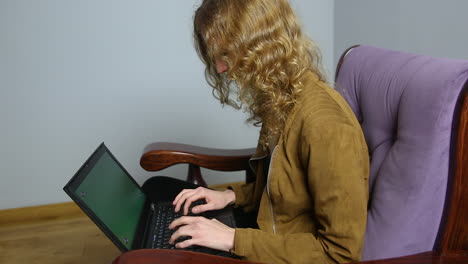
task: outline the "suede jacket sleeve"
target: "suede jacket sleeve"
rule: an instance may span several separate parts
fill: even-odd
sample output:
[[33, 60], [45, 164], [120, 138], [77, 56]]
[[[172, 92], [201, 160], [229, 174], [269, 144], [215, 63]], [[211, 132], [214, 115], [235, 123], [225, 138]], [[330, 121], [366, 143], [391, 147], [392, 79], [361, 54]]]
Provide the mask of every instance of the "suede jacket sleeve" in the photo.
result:
[[363, 244], [367, 213], [368, 185], [368, 158], [367, 149], [360, 128], [347, 123], [325, 123], [309, 126], [301, 136], [300, 157], [303, 167], [313, 209], [310, 213], [316, 229], [297, 233], [266, 231], [258, 229], [236, 229], [234, 252], [239, 255], [245, 257], [249, 260], [267, 263], [341, 263], [359, 260]]
[[255, 181], [251, 183], [236, 183], [230, 184], [228, 188], [234, 191], [236, 195], [236, 199], [235, 204], [237, 206], [243, 207], [248, 206], [252, 203], [252, 196], [255, 185]]
[[241, 183], [231, 184], [228, 188], [233, 190], [235, 192], [236, 196], [235, 206], [241, 207], [246, 212], [250, 212], [258, 209], [260, 200], [264, 190], [266, 182], [266, 178], [264, 176], [264, 166], [265, 158], [255, 161], [256, 178], [255, 182], [240, 184]]

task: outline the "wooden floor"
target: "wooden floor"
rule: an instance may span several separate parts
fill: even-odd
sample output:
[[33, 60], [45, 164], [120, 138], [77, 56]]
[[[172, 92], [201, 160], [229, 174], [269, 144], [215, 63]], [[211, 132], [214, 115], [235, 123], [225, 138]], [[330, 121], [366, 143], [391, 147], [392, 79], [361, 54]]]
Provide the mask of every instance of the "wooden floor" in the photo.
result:
[[110, 263], [121, 253], [114, 245], [86, 215], [73, 203], [65, 203], [53, 205], [6, 210], [0, 210], [0, 263], [4, 264], [31, 263], [37, 264], [50, 263], [64, 263], [71, 264], [78, 263], [82, 264], [87, 263], [94, 264]]

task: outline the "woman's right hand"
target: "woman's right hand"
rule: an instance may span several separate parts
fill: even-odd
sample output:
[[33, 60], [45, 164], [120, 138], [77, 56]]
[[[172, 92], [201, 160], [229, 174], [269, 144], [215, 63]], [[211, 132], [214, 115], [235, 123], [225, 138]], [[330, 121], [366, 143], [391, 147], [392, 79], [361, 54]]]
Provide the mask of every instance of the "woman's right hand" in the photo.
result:
[[190, 206], [193, 202], [201, 199], [205, 199], [206, 204], [199, 205], [192, 208], [192, 213], [197, 214], [212, 210], [217, 210], [225, 208], [229, 204], [235, 203], [235, 193], [231, 190], [221, 191], [217, 191], [211, 190], [203, 187], [199, 187], [195, 189], [185, 189], [180, 192], [173, 201], [173, 205], [175, 206], [175, 212], [179, 212], [183, 204], [184, 207], [183, 212], [184, 215], [187, 215]]

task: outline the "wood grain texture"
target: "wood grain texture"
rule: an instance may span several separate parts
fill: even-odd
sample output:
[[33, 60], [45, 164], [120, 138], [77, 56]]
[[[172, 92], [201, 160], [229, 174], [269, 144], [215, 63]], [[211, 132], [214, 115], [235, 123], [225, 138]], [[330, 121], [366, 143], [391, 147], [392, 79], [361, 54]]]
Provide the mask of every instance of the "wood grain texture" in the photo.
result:
[[188, 174], [187, 175], [187, 179], [185, 179], [189, 182], [191, 182], [200, 186], [207, 187], [207, 185], [205, 181], [202, 176], [200, 167], [192, 164], [189, 164]]
[[84, 213], [82, 211], [75, 203], [71, 202], [65, 202], [67, 203], [62, 203], [46, 205], [28, 207], [0, 210], [0, 227], [4, 227], [10, 225], [26, 224], [31, 223], [36, 223], [46, 221], [61, 220], [78, 217], [83, 217]]
[[250, 262], [228, 258], [205, 254], [186, 251], [176, 250], [150, 249], [144, 249], [140, 250], [130, 251], [123, 254], [114, 261], [113, 264], [158, 264], [163, 263], [167, 264], [178, 263], [176, 264], [185, 263], [210, 264], [237, 264], [246, 263], [255, 264], [255, 262]]
[[191, 145], [163, 142], [151, 143], [146, 147], [140, 160], [140, 164], [146, 171], [158, 171], [177, 164], [186, 163], [209, 169], [221, 171], [234, 171], [249, 170], [249, 159], [255, 152], [255, 148], [231, 150], [208, 148], [199, 147]]
[[[147, 249], [139, 250], [127, 252], [123, 254], [112, 263], [115, 264], [178, 264], [183, 263], [206, 264], [210, 263], [225, 264], [255, 264], [253, 262], [224, 258], [214, 256], [183, 251], [148, 249]], [[425, 253], [389, 259], [369, 261], [359, 262], [354, 262], [352, 263], [369, 264], [447, 264], [464, 264], [468, 263], [468, 256], [442, 256], [434, 255], [433, 252], [425, 252]]]
[[16, 264], [31, 263], [66, 263], [70, 264], [87, 263], [109, 263], [121, 253], [115, 246], [83, 212], [73, 203], [64, 203], [51, 205], [5, 210], [0, 211], [0, 259], [0, 263]]
[[453, 175], [449, 180], [448, 193], [447, 197], [448, 201], [445, 210], [438, 241], [435, 246], [436, 251], [443, 255], [461, 255], [468, 256], [468, 165], [468, 81], [462, 92], [459, 107], [456, 112], [458, 112], [455, 116], [455, 128], [459, 128], [456, 134], [456, 150], [455, 152], [456, 160], [453, 166]]

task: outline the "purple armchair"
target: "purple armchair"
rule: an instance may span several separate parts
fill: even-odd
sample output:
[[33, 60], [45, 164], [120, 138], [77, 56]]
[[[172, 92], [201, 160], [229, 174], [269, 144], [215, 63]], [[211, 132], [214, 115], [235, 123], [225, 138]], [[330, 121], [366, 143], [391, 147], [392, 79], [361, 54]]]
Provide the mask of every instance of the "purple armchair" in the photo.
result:
[[337, 71], [336, 88], [350, 105], [361, 124], [369, 149], [371, 164], [369, 187], [370, 197], [368, 208], [368, 219], [364, 251], [362, 256], [363, 260], [371, 260], [408, 255], [432, 250], [435, 246], [438, 234], [442, 231], [441, 224], [448, 183], [454, 175], [455, 163], [457, 131], [461, 100], [467, 89], [468, 71], [468, 61], [435, 58], [365, 46], [350, 48], [343, 56]]
[[[468, 61], [435, 58], [359, 45], [350, 49], [343, 54], [337, 69], [336, 88], [350, 104], [362, 126], [369, 149], [371, 163], [369, 212], [365, 243], [362, 257], [366, 264], [415, 263], [468, 263], [468, 184]], [[188, 180], [202, 182], [199, 166], [217, 170], [247, 170], [247, 180], [252, 180], [254, 176], [249, 170], [248, 160], [254, 149], [241, 150], [232, 152], [168, 143], [158, 143], [146, 148], [140, 162], [145, 169], [154, 171], [179, 163], [190, 163]], [[115, 260], [114, 264], [185, 263], [251, 263], [195, 253], [163, 250], [138, 250], [125, 253]]]

